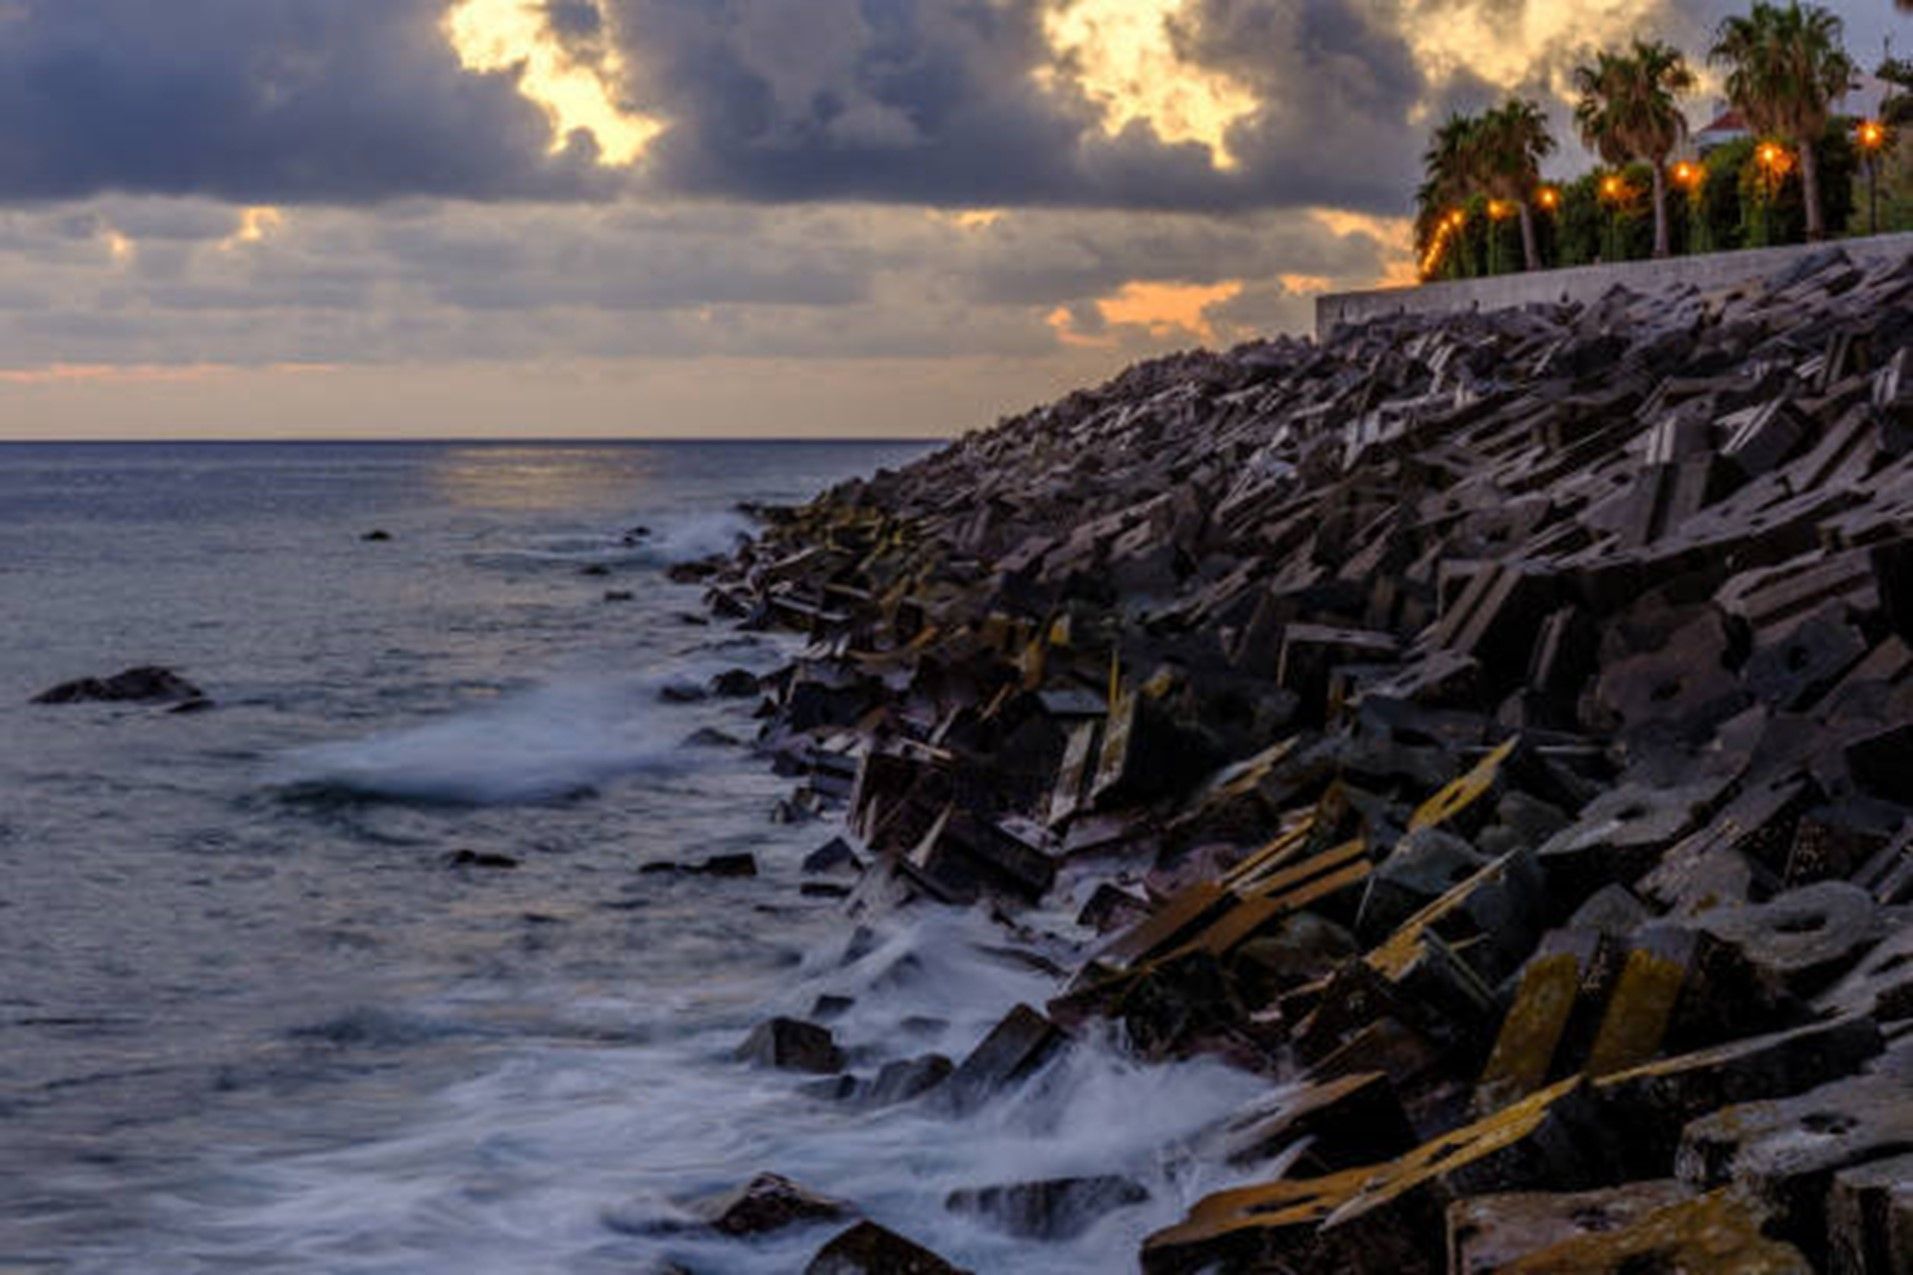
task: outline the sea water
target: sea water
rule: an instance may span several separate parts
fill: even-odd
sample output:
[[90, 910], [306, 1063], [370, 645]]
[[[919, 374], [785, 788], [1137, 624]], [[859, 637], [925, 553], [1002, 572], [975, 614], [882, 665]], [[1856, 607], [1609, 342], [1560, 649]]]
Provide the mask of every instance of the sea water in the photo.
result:
[[[799, 861], [836, 831], [827, 823], [774, 825], [770, 815], [787, 788], [750, 749], [755, 701], [665, 699], [732, 667], [767, 673], [798, 648], [708, 619], [697, 587], [670, 582], [668, 565], [730, 549], [750, 527], [739, 503], [799, 501], [840, 479], [924, 454], [920, 444], [573, 444], [0, 445], [0, 1272], [396, 1272], [794, 1271], [832, 1233], [827, 1224], [753, 1242], [714, 1239], [693, 1226], [697, 1199], [771, 1170], [833, 1195], [979, 1272], [1128, 1270], [1139, 1238], [1224, 1181], [1193, 1149], [1268, 1086], [1215, 1064], [1139, 1067], [1114, 1042], [1090, 1037], [1025, 1088], [959, 1121], [919, 1105], [865, 1114], [805, 1093], [804, 1080], [735, 1062], [736, 1045], [768, 1013], [804, 1014], [823, 993], [856, 998], [835, 1029], [859, 1070], [933, 1050], [960, 1058], [1011, 1005], [1053, 995], [1054, 980], [1004, 949], [1002, 932], [978, 913], [922, 907], [857, 932], [835, 902], [801, 897]], [[1151, 1193], [1067, 1241], [1034, 1245], [943, 1207], [950, 1191], [1029, 1179], [1126, 1173]], [[177, 669], [217, 703], [190, 716], [138, 705], [30, 706], [51, 684], [148, 663]], [[759, 877], [721, 880], [640, 871], [731, 852], [756, 855]], [[460, 850], [517, 866], [456, 866]], [[1068, 884], [1049, 930], [1067, 937]]]

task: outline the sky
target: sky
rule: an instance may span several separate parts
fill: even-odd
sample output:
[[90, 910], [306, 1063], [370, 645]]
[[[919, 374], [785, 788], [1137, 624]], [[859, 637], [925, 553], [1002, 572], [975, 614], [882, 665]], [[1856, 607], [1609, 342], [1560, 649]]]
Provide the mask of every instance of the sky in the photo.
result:
[[[1408, 214], [1427, 129], [1452, 109], [1476, 109], [1513, 90], [1547, 102], [1562, 122], [1566, 168], [1589, 162], [1565, 129], [1566, 69], [1591, 46], [1644, 34], [1701, 53], [1726, 0], [0, 0], [0, 438], [947, 436], [1033, 405], [1153, 353], [1309, 329], [1316, 294], [1411, 280]], [[1888, 33], [1913, 52], [1913, 24], [1886, 0], [1835, 0], [1851, 52], [1871, 67]]]

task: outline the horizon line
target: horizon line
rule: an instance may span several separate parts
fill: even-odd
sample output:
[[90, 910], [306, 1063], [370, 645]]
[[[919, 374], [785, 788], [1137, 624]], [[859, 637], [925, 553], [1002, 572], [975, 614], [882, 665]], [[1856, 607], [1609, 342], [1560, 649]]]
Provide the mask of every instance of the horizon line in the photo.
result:
[[781, 435], [716, 437], [627, 435], [546, 437], [531, 435], [454, 436], [450, 435], [427, 435], [403, 437], [303, 436], [274, 437], [260, 436], [191, 436], [84, 438], [0, 438], [0, 446], [244, 445], [414, 445], [425, 444], [490, 445], [717, 444], [817, 444], [836, 445], [865, 444], [950, 443], [962, 435], [947, 435], [823, 436]]

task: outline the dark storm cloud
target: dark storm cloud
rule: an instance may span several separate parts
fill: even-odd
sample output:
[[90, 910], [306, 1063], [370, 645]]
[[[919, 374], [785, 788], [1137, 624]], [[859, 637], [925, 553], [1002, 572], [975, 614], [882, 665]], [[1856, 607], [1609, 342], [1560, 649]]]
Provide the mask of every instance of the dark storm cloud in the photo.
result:
[[603, 187], [587, 153], [548, 156], [550, 135], [542, 113], [518, 95], [509, 76], [465, 74], [439, 30], [442, 0], [11, 0], [0, 11], [0, 202], [82, 197], [101, 191], [207, 194], [244, 203], [361, 202], [414, 194], [482, 198], [579, 196]]
[[1222, 71], [1254, 90], [1261, 106], [1230, 137], [1240, 167], [1221, 172], [1201, 145], [1165, 143], [1142, 123], [1105, 137], [1093, 107], [1065, 80], [1045, 86], [1035, 72], [1055, 62], [1041, 26], [1045, 9], [1064, 0], [817, 0], [798, 7], [775, 0], [618, 0], [620, 22], [650, 105], [677, 125], [658, 146], [655, 179], [666, 188], [769, 201], [850, 198], [949, 205], [1069, 205], [1156, 209], [1226, 210], [1322, 204], [1394, 212], [1400, 203], [1400, 166], [1414, 151], [1406, 121], [1425, 86], [1400, 36], [1376, 26], [1359, 0], [1197, 0], [1178, 23], [1176, 45], [1191, 67]]
[[1068, 76], [1043, 82], [1037, 71], [1056, 62], [1042, 29], [1048, 0], [544, 0], [550, 29], [588, 62], [609, 30], [624, 40], [630, 104], [670, 124], [637, 175], [597, 168], [586, 140], [554, 157], [545, 114], [517, 93], [511, 74], [463, 71], [440, 28], [448, 0], [0, 0], [0, 202], [78, 198], [109, 191], [203, 195], [254, 203], [362, 203], [418, 195], [486, 199], [591, 197], [631, 186], [656, 195], [714, 195], [751, 201], [861, 200], [934, 204], [1227, 210], [1324, 204], [1395, 211], [1409, 113], [1422, 87], [1402, 41], [1367, 17], [1366, 0], [1193, 0], [1178, 27], [1178, 46], [1189, 64], [1228, 72], [1262, 103], [1231, 139], [1241, 166], [1220, 172], [1203, 145], [1166, 143], [1140, 123], [1112, 138]]

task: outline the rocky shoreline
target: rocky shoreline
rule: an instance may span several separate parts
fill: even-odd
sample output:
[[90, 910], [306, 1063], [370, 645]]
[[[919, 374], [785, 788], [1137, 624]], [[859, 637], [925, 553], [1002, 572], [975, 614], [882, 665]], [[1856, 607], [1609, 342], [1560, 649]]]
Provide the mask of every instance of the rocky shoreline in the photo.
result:
[[[990, 908], [1011, 946], [1073, 953], [1047, 1006], [1017, 1006], [967, 1059], [922, 1058], [857, 1077], [822, 1022], [770, 1021], [743, 1048], [754, 1062], [816, 1072], [830, 1101], [939, 1103], [957, 1115], [1024, 1081], [1099, 1020], [1146, 1060], [1213, 1054], [1269, 1078], [1270, 1096], [1195, 1152], [1263, 1171], [1257, 1184], [1207, 1197], [1141, 1248], [1145, 1271], [1913, 1271], [1913, 258], [1865, 269], [1829, 248], [1780, 275], [1705, 295], [1690, 289], [1484, 314], [1390, 317], [1331, 334], [1165, 358], [796, 509], [765, 510], [763, 535], [736, 558], [681, 569], [738, 623], [808, 633], [810, 650], [767, 682], [761, 746], [798, 784], [784, 817], [841, 809], [858, 845], [829, 847], [818, 868], [861, 873], [843, 906], [853, 918], [923, 902]], [[955, 1202], [1031, 1234], [1131, 1200], [1120, 1180], [1005, 1184]], [[951, 1270], [933, 1256], [866, 1222], [820, 1252], [812, 1271]]]

